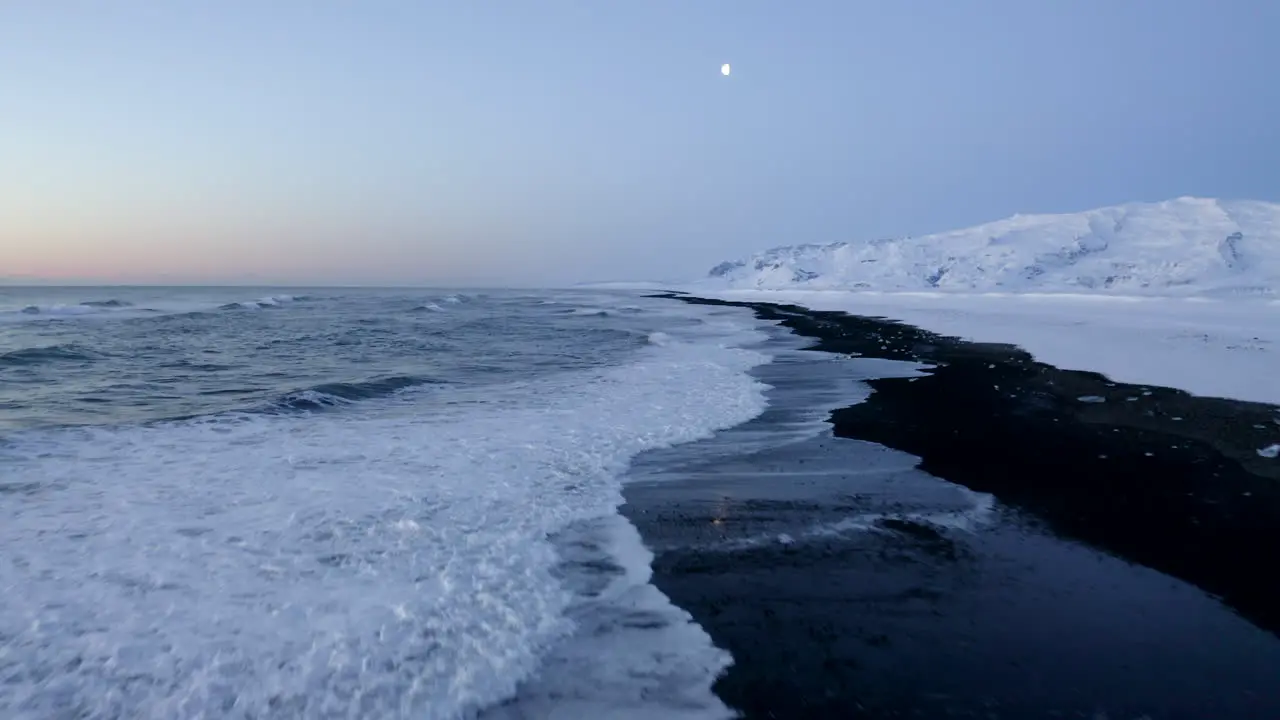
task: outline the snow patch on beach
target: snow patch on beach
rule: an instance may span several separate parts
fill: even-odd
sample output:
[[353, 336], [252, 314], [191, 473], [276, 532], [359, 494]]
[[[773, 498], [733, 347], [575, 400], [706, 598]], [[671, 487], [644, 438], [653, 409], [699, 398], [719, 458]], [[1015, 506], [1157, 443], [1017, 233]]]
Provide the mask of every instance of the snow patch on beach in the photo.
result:
[[1014, 344], [1028, 351], [1038, 360], [1064, 369], [1099, 372], [1118, 382], [1169, 387], [1204, 396], [1280, 404], [1280, 311], [1269, 303], [1247, 300], [1023, 294], [884, 293], [880, 292], [798, 291], [728, 291], [709, 294], [727, 300], [796, 304], [812, 309], [891, 318], [942, 334], [974, 341]]

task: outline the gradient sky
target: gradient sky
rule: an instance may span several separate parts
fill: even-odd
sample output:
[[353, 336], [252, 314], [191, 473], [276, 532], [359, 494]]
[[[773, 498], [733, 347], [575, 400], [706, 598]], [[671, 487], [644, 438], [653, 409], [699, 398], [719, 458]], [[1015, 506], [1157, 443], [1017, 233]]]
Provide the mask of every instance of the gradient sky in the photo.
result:
[[589, 279], [696, 277], [717, 261], [774, 245], [941, 231], [1024, 212], [1054, 212], [1187, 195], [1280, 200], [1280, 3], [1273, 0], [639, 0], [394, 2], [390, 0], [6, 0], [0, 3], [0, 276], [88, 277], [121, 282], [556, 284]]

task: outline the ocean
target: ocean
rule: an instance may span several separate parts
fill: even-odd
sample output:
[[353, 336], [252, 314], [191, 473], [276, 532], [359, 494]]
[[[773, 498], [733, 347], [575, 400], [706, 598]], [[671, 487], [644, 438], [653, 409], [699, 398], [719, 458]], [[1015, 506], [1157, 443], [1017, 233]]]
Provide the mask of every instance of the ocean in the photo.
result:
[[652, 556], [618, 508], [625, 474], [638, 454], [712, 436], [764, 412], [766, 387], [749, 371], [769, 361], [778, 332], [740, 308], [698, 307], [628, 292], [437, 292], [422, 290], [79, 288], [0, 288], [0, 675], [0, 715], [8, 718], [345, 717], [723, 717], [729, 714], [710, 686], [732, 659], [649, 582]]
[[981, 717], [1280, 718], [1278, 584], [1266, 561], [1280, 523], [1278, 472], [1253, 452], [1272, 438], [1276, 408], [1121, 383], [1036, 362], [1021, 349], [951, 339], [881, 318], [617, 290], [477, 291], [302, 289], [0, 288], [0, 718], [424, 718], [445, 720]]

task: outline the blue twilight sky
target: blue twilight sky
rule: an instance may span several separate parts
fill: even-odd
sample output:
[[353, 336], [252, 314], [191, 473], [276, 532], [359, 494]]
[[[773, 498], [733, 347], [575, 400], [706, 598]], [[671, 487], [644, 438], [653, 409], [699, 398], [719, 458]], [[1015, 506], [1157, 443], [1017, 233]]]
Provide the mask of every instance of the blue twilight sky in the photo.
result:
[[1023, 212], [1060, 211], [1186, 195], [1280, 200], [1280, 3], [1275, 0], [489, 0], [172, 0], [7, 0], [0, 4], [0, 275], [166, 282], [549, 284], [598, 279], [690, 277], [722, 259], [779, 244], [941, 231]]

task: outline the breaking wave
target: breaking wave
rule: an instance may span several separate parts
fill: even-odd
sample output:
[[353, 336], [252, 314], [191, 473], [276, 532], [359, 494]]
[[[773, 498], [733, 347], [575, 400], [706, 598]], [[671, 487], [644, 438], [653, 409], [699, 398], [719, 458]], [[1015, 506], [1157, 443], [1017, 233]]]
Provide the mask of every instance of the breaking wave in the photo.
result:
[[29, 305], [22, 308], [19, 312], [24, 315], [59, 316], [85, 315], [100, 311], [98, 307], [81, 304], [70, 305], [58, 304], [45, 306]]
[[414, 376], [391, 376], [359, 382], [327, 383], [289, 393], [272, 403], [268, 411], [315, 411], [366, 400], [386, 397], [406, 389], [425, 385], [444, 384], [440, 380]]
[[297, 301], [299, 298], [289, 295], [278, 295], [260, 298], [253, 301], [228, 303], [219, 307], [220, 310], [253, 310], [270, 308]]
[[[276, 410], [153, 424], [32, 430], [10, 438], [3, 452], [8, 481], [37, 495], [0, 502], [0, 544], [13, 552], [0, 566], [0, 587], [23, 587], [0, 605], [0, 715], [37, 718], [73, 714], [89, 717], [430, 717], [434, 718], [613, 717], [725, 718], [733, 715], [710, 691], [713, 681], [732, 659], [650, 582], [652, 556], [618, 511], [622, 474], [639, 453], [709, 437], [763, 412], [765, 387], [747, 373], [770, 357], [742, 347], [758, 340], [753, 319], [733, 327], [703, 327], [670, 346], [645, 346], [615, 362], [583, 363], [566, 353], [562, 373], [515, 373], [497, 385], [456, 382], [356, 411], [295, 413], [380, 397], [439, 381], [417, 375], [391, 374], [358, 382], [315, 384], [281, 397]], [[201, 338], [187, 362], [214, 363], [225, 348]], [[563, 336], [550, 329], [529, 335], [528, 345], [555, 343]], [[455, 357], [453, 365], [492, 360], [486, 352]], [[583, 332], [576, 342], [594, 348], [593, 335]]]

